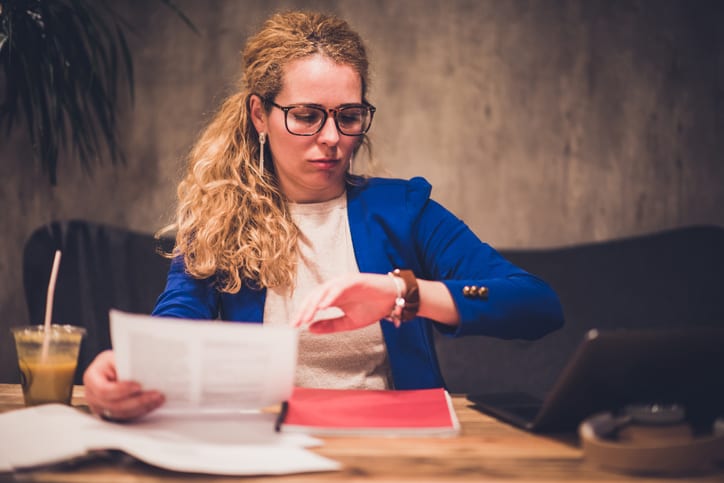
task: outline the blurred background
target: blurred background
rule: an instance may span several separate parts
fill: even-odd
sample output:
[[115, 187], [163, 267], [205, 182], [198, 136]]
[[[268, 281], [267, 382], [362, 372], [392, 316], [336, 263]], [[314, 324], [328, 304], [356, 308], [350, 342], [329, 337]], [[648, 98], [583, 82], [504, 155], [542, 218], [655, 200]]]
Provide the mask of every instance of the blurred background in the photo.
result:
[[116, 0], [111, 4], [128, 22], [127, 40], [133, 58], [135, 99], [120, 96], [119, 139], [127, 163], [114, 165], [101, 158], [89, 174], [71, 154], [61, 154], [54, 186], [34, 156], [28, 133], [21, 124], [0, 135], [0, 375], [17, 371], [9, 327], [28, 323], [22, 280], [22, 248], [32, 230], [52, 220], [85, 219], [150, 233], [170, 222], [185, 154], [224, 96], [235, 88], [244, 41], [271, 12], [281, 9], [312, 9], [333, 12], [345, 18], [365, 38], [372, 65], [371, 102], [378, 108], [371, 132], [375, 157], [393, 177], [425, 176], [433, 185], [433, 197], [467, 222], [482, 239], [499, 248], [557, 247], [637, 235], [691, 224], [724, 224], [724, 1], [482, 0], [295, 0], [179, 0], [173, 3], [196, 25], [196, 34], [163, 3], [140, 0]]

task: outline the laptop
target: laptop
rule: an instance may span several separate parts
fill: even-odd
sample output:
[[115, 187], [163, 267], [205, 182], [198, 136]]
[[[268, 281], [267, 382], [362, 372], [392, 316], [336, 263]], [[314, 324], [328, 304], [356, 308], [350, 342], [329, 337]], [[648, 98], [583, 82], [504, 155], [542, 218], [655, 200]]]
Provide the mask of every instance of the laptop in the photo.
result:
[[683, 405], [688, 419], [697, 424], [710, 424], [717, 416], [724, 415], [724, 328], [710, 327], [692, 327], [677, 329], [636, 330], [632, 329], [601, 330], [592, 329], [587, 332], [543, 400], [522, 392], [469, 394], [468, 398], [476, 409], [516, 426], [537, 433], [569, 432], [576, 429], [585, 418], [597, 412], [618, 410], [629, 404], [652, 403], [674, 403]]

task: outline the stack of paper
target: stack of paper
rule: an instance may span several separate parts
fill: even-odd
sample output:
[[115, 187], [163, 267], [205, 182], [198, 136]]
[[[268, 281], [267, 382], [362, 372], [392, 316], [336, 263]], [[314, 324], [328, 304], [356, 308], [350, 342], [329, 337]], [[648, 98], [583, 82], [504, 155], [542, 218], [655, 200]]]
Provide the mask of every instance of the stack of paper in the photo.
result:
[[0, 445], [0, 472], [55, 464], [84, 457], [102, 450], [120, 450], [151, 465], [175, 471], [224, 475], [256, 475], [339, 470], [340, 464], [304, 449], [321, 443], [311, 438], [301, 439], [278, 434], [274, 430], [275, 415], [266, 413], [204, 416], [200, 417], [157, 415], [133, 424], [120, 424], [103, 421], [74, 408], [56, 404], [49, 404], [0, 414], [0, 431], [3, 435]]

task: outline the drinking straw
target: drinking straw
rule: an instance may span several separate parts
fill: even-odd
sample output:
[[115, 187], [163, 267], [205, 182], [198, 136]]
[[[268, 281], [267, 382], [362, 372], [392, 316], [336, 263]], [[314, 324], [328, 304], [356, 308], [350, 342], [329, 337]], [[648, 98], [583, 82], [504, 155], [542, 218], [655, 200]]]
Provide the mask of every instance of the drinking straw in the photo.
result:
[[52, 268], [47, 293], [44, 326], [44, 336], [41, 359], [44, 362], [47, 358], [49, 343], [51, 324], [52, 313], [54, 294], [61, 256], [61, 251], [56, 249]]

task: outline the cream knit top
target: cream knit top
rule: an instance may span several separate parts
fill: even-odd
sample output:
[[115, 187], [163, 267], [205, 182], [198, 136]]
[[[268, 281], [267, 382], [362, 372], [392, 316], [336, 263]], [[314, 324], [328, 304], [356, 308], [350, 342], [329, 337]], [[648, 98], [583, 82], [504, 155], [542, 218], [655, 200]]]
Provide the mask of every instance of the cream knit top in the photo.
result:
[[[268, 289], [264, 312], [264, 324], [275, 325], [287, 325], [296, 313], [305, 297], [314, 287], [340, 275], [359, 272], [354, 254], [347, 212], [347, 200], [345, 192], [341, 197], [326, 202], [306, 204], [290, 203], [289, 207], [294, 221], [300, 230], [299, 248], [300, 256], [298, 262], [295, 288], [287, 287]], [[294, 385], [305, 387], [359, 389], [391, 389], [391, 380], [386, 348], [379, 323], [375, 323], [361, 329], [330, 334], [311, 334], [304, 328], [300, 333], [298, 360]], [[340, 309], [329, 309], [336, 314]]]

